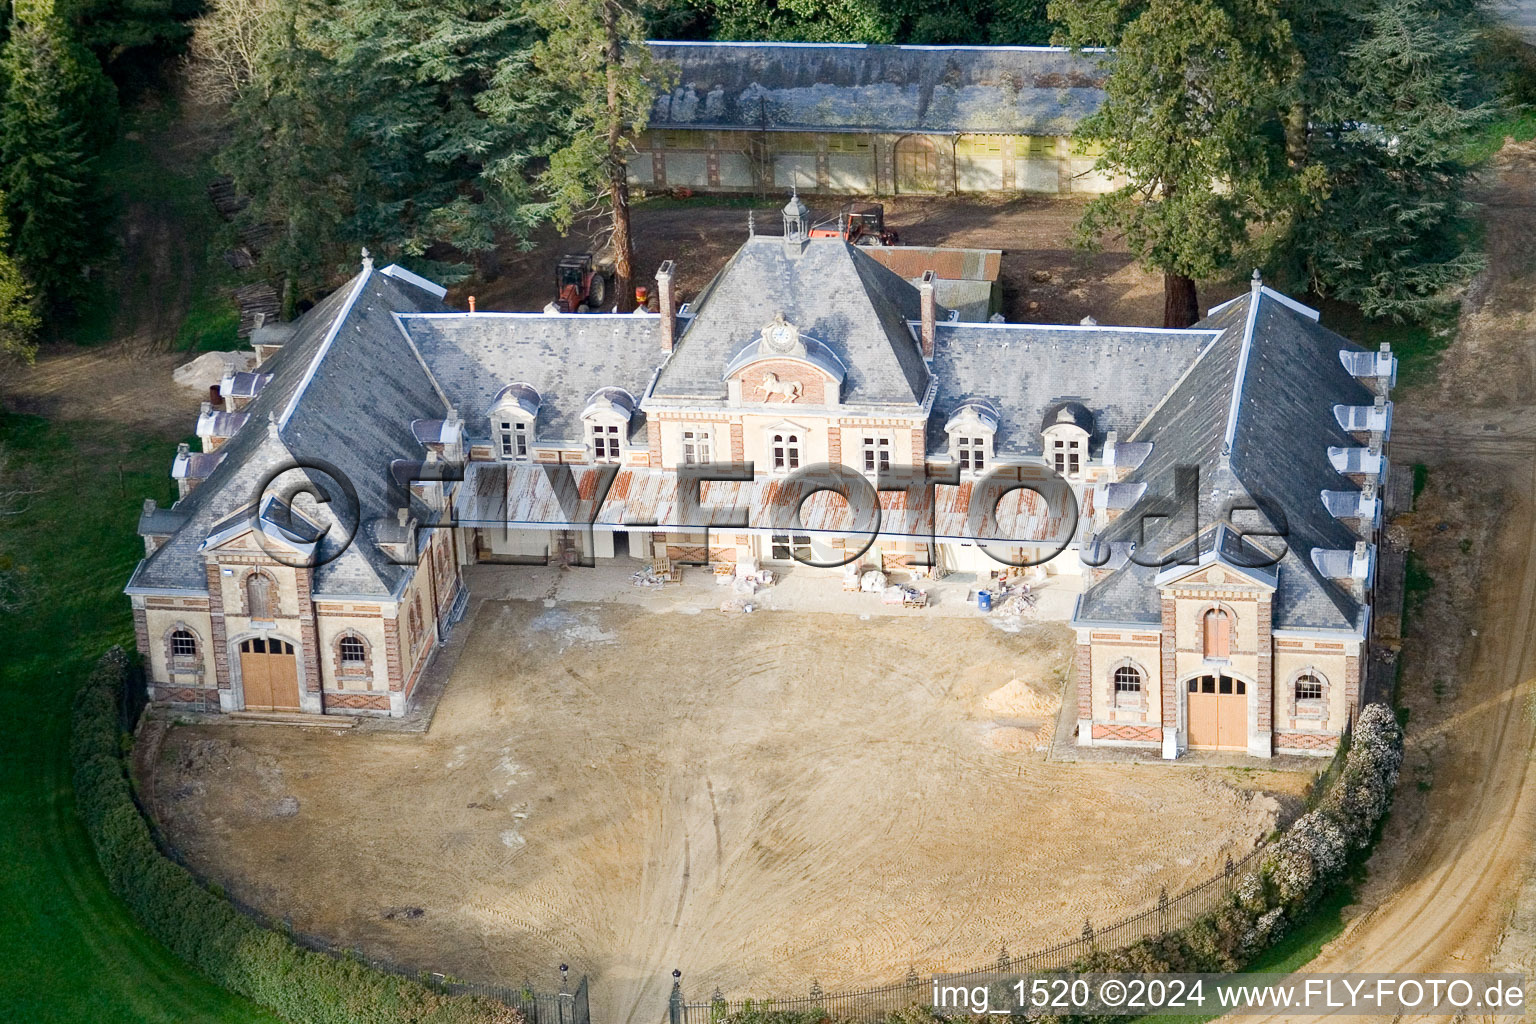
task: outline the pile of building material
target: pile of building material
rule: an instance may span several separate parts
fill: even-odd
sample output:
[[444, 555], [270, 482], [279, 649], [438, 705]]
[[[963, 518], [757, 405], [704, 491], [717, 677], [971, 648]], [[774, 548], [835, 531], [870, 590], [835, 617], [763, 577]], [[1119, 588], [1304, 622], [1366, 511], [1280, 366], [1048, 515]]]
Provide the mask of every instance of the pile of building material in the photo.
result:
[[252, 351], [215, 351], [204, 353], [173, 370], [173, 380], [177, 385], [204, 391], [219, 384], [225, 377], [233, 373], [250, 371], [256, 364], [256, 353]]

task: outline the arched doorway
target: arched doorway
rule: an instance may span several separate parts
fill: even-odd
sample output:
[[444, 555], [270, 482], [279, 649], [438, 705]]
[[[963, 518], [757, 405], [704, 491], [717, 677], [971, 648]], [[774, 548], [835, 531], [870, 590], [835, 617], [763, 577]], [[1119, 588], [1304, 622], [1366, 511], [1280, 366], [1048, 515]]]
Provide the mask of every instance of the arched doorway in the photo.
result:
[[1221, 672], [1193, 677], [1187, 683], [1188, 745], [1192, 748], [1247, 750], [1247, 707], [1246, 682]]
[[284, 641], [257, 637], [240, 642], [240, 663], [245, 709], [261, 711], [300, 711], [299, 691], [293, 645]]
[[934, 193], [940, 191], [940, 163], [937, 145], [930, 136], [910, 135], [899, 139], [895, 146], [896, 188], [897, 193]]

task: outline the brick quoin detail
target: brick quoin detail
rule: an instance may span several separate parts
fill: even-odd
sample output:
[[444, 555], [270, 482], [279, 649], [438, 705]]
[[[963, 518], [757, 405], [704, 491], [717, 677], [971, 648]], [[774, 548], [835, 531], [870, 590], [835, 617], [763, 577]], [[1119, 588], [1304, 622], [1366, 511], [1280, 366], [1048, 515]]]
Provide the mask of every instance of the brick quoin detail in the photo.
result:
[[1092, 727], [1092, 736], [1094, 740], [1102, 739], [1135, 742], [1156, 743], [1161, 741], [1161, 726], [1095, 723]]
[[828, 448], [829, 456], [828, 461], [835, 464], [841, 463], [842, 459], [841, 426], [833, 425], [828, 429]]
[[919, 429], [913, 429], [911, 433], [912, 435], [912, 464], [915, 466], [921, 465], [926, 458], [924, 430]]
[[1077, 716], [1080, 721], [1093, 718], [1091, 662], [1091, 644], [1079, 644], [1077, 648], [1078, 712]]
[[385, 648], [389, 687], [390, 691], [399, 691], [403, 685], [400, 651], [399, 630], [399, 619], [386, 617], [383, 622], [385, 635]]
[[1161, 638], [1161, 672], [1160, 687], [1162, 710], [1162, 727], [1173, 727], [1177, 725], [1176, 654], [1176, 607], [1173, 598], [1164, 598], [1161, 602], [1162, 633]]
[[1351, 721], [1358, 712], [1360, 705], [1360, 668], [1358, 655], [1347, 655], [1345, 661], [1345, 687], [1346, 719]]
[[661, 433], [662, 421], [658, 420], [648, 427], [648, 433], [649, 465], [654, 468], [660, 468], [662, 464], [662, 446]]
[[318, 636], [315, 618], [315, 611], [311, 593], [311, 569], [301, 568], [296, 570], [296, 580], [299, 602], [300, 634], [303, 651], [303, 663], [306, 691], [316, 695], [321, 689], [319, 665]]
[[739, 462], [745, 461], [744, 436], [744, 426], [738, 422], [732, 422], [730, 426], [730, 448], [732, 461]]
[[1257, 604], [1258, 619], [1257, 624], [1258, 639], [1257, 644], [1257, 697], [1256, 728], [1262, 735], [1273, 731], [1273, 651], [1271, 633], [1272, 602], [1266, 598], [1261, 598]]
[[227, 636], [220, 578], [220, 570], [217, 564], [209, 563], [206, 567], [208, 586], [208, 597], [211, 626], [211, 641], [217, 686], [221, 689], [230, 689], [231, 679], [228, 661]]
[[136, 645], [139, 652], [147, 661], [151, 655], [147, 623], [147, 611], [141, 607], [134, 607], [133, 612]]

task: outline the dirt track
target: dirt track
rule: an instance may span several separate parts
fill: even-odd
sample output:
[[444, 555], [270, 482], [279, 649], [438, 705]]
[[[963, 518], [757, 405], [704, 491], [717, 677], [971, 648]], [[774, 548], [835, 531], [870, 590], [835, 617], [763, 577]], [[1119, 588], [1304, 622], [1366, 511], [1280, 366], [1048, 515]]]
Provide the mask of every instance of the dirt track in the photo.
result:
[[615, 604], [486, 602], [428, 734], [341, 734], [225, 724], [173, 729], [157, 773], [156, 798], [171, 836], [196, 865], [241, 897], [307, 931], [391, 960], [485, 980], [549, 985], [559, 962], [593, 978], [594, 1013], [611, 1024], [661, 1021], [672, 968], [682, 969], [689, 996], [798, 994], [816, 979], [829, 990], [990, 963], [1002, 943], [1020, 953], [1150, 905], [1163, 884], [1174, 893], [1247, 849], [1274, 824], [1281, 800], [1294, 809], [1307, 774], [1047, 762], [1020, 740], [1053, 717], [1072, 636], [1057, 624], [1008, 635], [981, 621], [760, 612], [748, 617], [654, 612]]
[[[1406, 524], [1436, 583], [1418, 619], [1422, 624], [1405, 646], [1400, 700], [1411, 709], [1405, 769], [1390, 822], [1347, 930], [1307, 967], [1308, 971], [1481, 971], [1513, 963], [1529, 970], [1536, 944], [1529, 921], [1510, 923], [1523, 886], [1530, 885], [1532, 843], [1536, 841], [1536, 780], [1531, 769], [1536, 740], [1533, 681], [1536, 676], [1536, 408], [1526, 405], [1536, 393], [1536, 362], [1532, 358], [1536, 223], [1536, 144], [1506, 147], [1489, 190], [1489, 272], [1474, 287], [1465, 303], [1459, 337], [1445, 358], [1436, 395], [1407, 396], [1394, 429], [1394, 464], [1405, 468], [1417, 461], [1430, 465], [1430, 483], [1419, 512]], [[1236, 1018], [1246, 1022], [1304, 1020], [1290, 1015]]]
[[[1091, 315], [1102, 323], [1160, 326], [1163, 308], [1161, 277], [1142, 270], [1119, 243], [1110, 239], [1102, 252], [1084, 253], [1069, 242], [1084, 206], [1080, 199], [1038, 196], [886, 198], [887, 225], [899, 231], [901, 244], [1003, 249], [1001, 276], [1003, 312], [1009, 321], [1074, 324]], [[636, 205], [633, 213], [638, 283], [649, 284], [661, 260], [676, 260], [680, 300], [694, 297], [747, 238], [748, 209], [700, 198], [686, 201], [663, 200]], [[468, 292], [476, 292], [480, 309], [536, 310], [551, 299], [553, 264], [559, 254], [593, 247], [593, 242], [579, 234], [565, 240], [543, 230], [530, 251], [503, 250], [499, 277], [454, 289], [451, 294], [463, 306]], [[784, 197], [772, 196], [755, 204], [756, 227], [761, 233], [778, 234]], [[1202, 284], [1200, 300], [1204, 309], [1237, 293], [1230, 283]], [[816, 215], [831, 216], [843, 200], [823, 196], [812, 200]]]

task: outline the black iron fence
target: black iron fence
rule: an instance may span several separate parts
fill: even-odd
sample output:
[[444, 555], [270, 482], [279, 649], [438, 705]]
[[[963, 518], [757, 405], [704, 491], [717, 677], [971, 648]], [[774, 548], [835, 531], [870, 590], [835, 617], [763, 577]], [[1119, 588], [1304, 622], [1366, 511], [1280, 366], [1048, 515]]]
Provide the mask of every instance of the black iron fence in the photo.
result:
[[[996, 976], [1067, 970], [1095, 951], [1115, 950], [1180, 928], [1218, 910], [1246, 874], [1255, 867], [1263, 846], [1235, 861], [1229, 857], [1221, 872], [1171, 898], [1164, 889], [1154, 907], [1100, 928], [1086, 921], [1082, 933], [1073, 939], [1021, 956], [1010, 956], [1003, 950], [994, 963], [966, 972], [945, 973], [945, 984], [978, 984], [996, 980]], [[716, 1024], [737, 1014], [755, 1011], [798, 1013], [859, 1022], [880, 1021], [911, 1006], [931, 1004], [931, 982], [910, 969], [906, 978], [899, 983], [848, 992], [824, 992], [814, 981], [807, 995], [787, 998], [726, 1000], [717, 993], [710, 1000], [690, 1002], [683, 997], [680, 979], [675, 971], [668, 1024]]]

